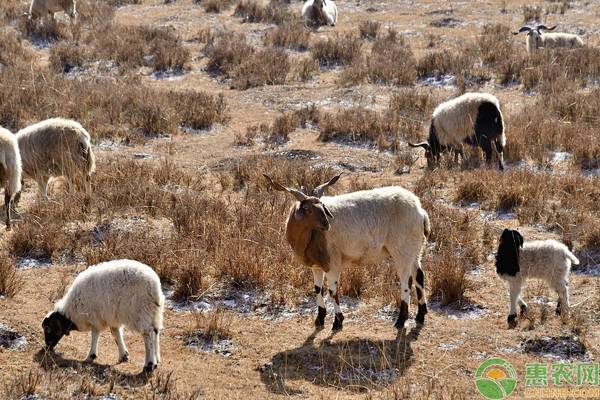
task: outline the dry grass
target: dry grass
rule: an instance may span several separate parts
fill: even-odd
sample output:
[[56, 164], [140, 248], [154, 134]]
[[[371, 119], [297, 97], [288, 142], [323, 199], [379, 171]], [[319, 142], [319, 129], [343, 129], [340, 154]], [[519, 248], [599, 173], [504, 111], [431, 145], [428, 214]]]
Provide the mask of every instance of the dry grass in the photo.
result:
[[298, 51], [305, 51], [309, 48], [310, 42], [310, 32], [304, 28], [302, 22], [299, 20], [295, 20], [288, 24], [280, 25], [271, 30], [265, 35], [264, 39], [265, 45], [282, 47]]
[[220, 13], [225, 10], [229, 8], [234, 4], [235, 4], [235, 0], [193, 0], [193, 3], [197, 4], [201, 4], [206, 12], [211, 13]]
[[377, 38], [381, 25], [378, 21], [371, 21], [367, 20], [360, 23], [359, 28], [360, 37], [363, 39], [373, 40]]
[[322, 39], [313, 44], [311, 50], [311, 54], [314, 60], [318, 62], [322, 66], [349, 65], [360, 56], [362, 44], [359, 38], [352, 35], [347, 35], [343, 36], [339, 34], [326, 39]]
[[5, 254], [2, 254], [0, 260], [0, 296], [12, 297], [20, 290], [24, 283], [15, 266], [14, 260], [10, 257]]
[[241, 18], [243, 22], [250, 23], [273, 23], [279, 25], [286, 23], [292, 23], [292, 21], [296, 20], [285, 2], [276, 0], [271, 0], [266, 6], [256, 0], [239, 0], [235, 10], [234, 15]]

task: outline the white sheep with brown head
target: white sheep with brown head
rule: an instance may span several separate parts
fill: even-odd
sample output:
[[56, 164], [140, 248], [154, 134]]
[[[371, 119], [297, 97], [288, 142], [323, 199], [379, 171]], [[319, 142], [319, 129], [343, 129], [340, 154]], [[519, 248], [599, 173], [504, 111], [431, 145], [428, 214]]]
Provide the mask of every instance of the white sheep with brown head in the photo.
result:
[[298, 260], [312, 269], [318, 308], [318, 314], [315, 323], [318, 327], [324, 326], [326, 311], [323, 299], [323, 282], [326, 275], [330, 295], [334, 301], [335, 315], [333, 330], [341, 330], [344, 317], [340, 308], [338, 291], [341, 274], [347, 264], [373, 265], [391, 257], [401, 285], [401, 305], [396, 327], [402, 329], [407, 319], [410, 291], [414, 278], [418, 300], [418, 312], [415, 319], [419, 323], [423, 323], [427, 309], [424, 290], [424, 276], [420, 260], [425, 241], [430, 231], [430, 221], [417, 196], [401, 187], [385, 187], [334, 196], [323, 196], [325, 189], [338, 181], [340, 174], [314, 190], [312, 195], [308, 195], [299, 190], [283, 186], [264, 175], [274, 189], [292, 194], [297, 201], [291, 208], [286, 223], [286, 238]]

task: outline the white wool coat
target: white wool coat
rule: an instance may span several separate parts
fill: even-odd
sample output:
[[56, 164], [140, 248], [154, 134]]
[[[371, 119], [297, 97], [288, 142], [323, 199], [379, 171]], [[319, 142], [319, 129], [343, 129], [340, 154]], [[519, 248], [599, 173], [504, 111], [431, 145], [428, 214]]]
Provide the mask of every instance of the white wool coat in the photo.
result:
[[[304, 22], [305, 26], [315, 25], [321, 22], [318, 20], [320, 19], [319, 12], [314, 5], [314, 0], [309, 0], [304, 3], [302, 10], [302, 15]], [[323, 16], [327, 25], [335, 26], [337, 22], [337, 7], [334, 1], [330, 0], [325, 0], [325, 3], [323, 7]]]
[[[441, 145], [448, 146], [461, 146], [465, 139], [475, 134], [474, 128], [478, 113], [479, 106], [485, 102], [489, 102], [493, 104], [500, 110], [500, 105], [498, 99], [493, 95], [486, 93], [467, 93], [460, 96], [444, 102], [437, 106], [432, 115], [432, 122], [436, 130], [437, 137]], [[502, 143], [504, 146], [505, 138], [502, 134]]]
[[374, 264], [390, 256], [406, 261], [405, 268], [419, 259], [425, 241], [424, 230], [429, 234], [430, 224], [428, 215], [422, 208], [419, 198], [411, 192], [401, 187], [385, 187], [375, 189], [355, 192], [336, 196], [322, 196], [321, 201], [333, 215], [330, 230], [323, 232], [327, 242], [327, 248], [334, 265], [338, 262], [350, 262], [362, 265]]
[[566, 283], [571, 266], [571, 264], [578, 265], [579, 261], [575, 255], [563, 244], [555, 240], [527, 241], [520, 250], [519, 262], [520, 270], [515, 276], [511, 276], [504, 274], [499, 276], [509, 282], [521, 282], [527, 278], [535, 278], [544, 280], [555, 290], [561, 287]]
[[549, 48], [574, 48], [583, 47], [584, 43], [581, 37], [577, 35], [568, 33], [560, 33], [543, 33], [539, 36], [540, 40], [536, 40], [535, 34], [528, 35], [526, 39], [526, 45], [528, 53], [532, 53], [540, 47]]
[[159, 277], [149, 266], [133, 260], [114, 260], [98, 264], [90, 267], [78, 275], [63, 298], [56, 305], [54, 311], [58, 311], [73, 322], [79, 331], [100, 331], [110, 328], [117, 328], [123, 325], [130, 329], [140, 332], [146, 332], [163, 328], [164, 297], [162, 293]]

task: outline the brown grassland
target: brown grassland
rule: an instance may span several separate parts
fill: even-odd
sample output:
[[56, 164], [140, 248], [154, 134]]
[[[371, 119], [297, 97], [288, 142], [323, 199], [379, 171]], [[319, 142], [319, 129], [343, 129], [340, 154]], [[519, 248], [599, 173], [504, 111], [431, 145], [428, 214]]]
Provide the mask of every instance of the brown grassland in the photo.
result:
[[[520, 376], [515, 398], [525, 395], [524, 373], [527, 362], [599, 360], [600, 348], [600, 37], [597, 25], [600, 3], [580, 0], [499, 0], [460, 2], [433, 0], [338, 0], [339, 25], [314, 31], [303, 28], [299, 0], [78, 0], [80, 17], [72, 24], [64, 14], [42, 24], [26, 22], [26, 0], [2, 0], [0, 7], [0, 125], [14, 132], [41, 119], [60, 116], [78, 120], [92, 135], [97, 161], [92, 193], [67, 192], [62, 178], [52, 180], [49, 201], [41, 201], [35, 183], [26, 180], [14, 229], [0, 228], [0, 399], [190, 399], [269, 398], [470, 399], [478, 396], [474, 383], [475, 370], [487, 357], [500, 356], [512, 363]], [[341, 276], [340, 288], [346, 321], [342, 332], [331, 334], [332, 304], [324, 330], [313, 329], [316, 311], [311, 271], [297, 262], [284, 238], [284, 221], [293, 200], [269, 188], [262, 173], [289, 186], [310, 190], [340, 172], [344, 174], [331, 195], [395, 184], [416, 192], [434, 227], [422, 257], [430, 309], [423, 328], [411, 321], [405, 332], [393, 329], [399, 290], [391, 264], [350, 266]], [[83, 363], [90, 335], [76, 332], [62, 340], [54, 354], [44, 353], [41, 320], [79, 272], [88, 265], [119, 258], [134, 258], [155, 268], [167, 295], [160, 367], [152, 374], [140, 373], [144, 350], [140, 334], [126, 332], [131, 361], [116, 365], [117, 349], [107, 333], [102, 334], [97, 364]], [[477, 150], [467, 148], [467, 159], [459, 166], [449, 156], [434, 170], [427, 169], [422, 152], [407, 148], [407, 141], [425, 140], [432, 110], [442, 101], [469, 91], [487, 91], [499, 97], [506, 124], [505, 173], [486, 166]], [[515, 329], [507, 330], [508, 296], [504, 283], [495, 274], [494, 253], [503, 228], [518, 228], [527, 239], [552, 238], [565, 242], [582, 261], [571, 273], [570, 292], [573, 311], [569, 320], [554, 316], [555, 295], [542, 283], [529, 281], [523, 294], [531, 309]], [[584, 35], [585, 48], [544, 50], [528, 57], [522, 37], [510, 34], [523, 24], [538, 21]]]

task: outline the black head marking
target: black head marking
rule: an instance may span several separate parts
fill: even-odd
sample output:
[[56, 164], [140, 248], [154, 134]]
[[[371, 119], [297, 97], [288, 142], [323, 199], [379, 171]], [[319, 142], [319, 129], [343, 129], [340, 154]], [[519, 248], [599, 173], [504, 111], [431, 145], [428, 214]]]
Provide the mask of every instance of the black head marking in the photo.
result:
[[69, 335], [71, 330], [78, 330], [76, 325], [69, 319], [59, 312], [55, 311], [46, 317], [43, 321], [42, 325], [44, 333], [45, 343], [47, 348], [51, 349], [55, 347], [63, 336]]
[[511, 276], [515, 276], [520, 270], [519, 257], [520, 259], [520, 250], [523, 246], [524, 240], [522, 235], [518, 231], [514, 230], [504, 229], [499, 241], [498, 251], [496, 257], [496, 272], [500, 275], [505, 274]]

